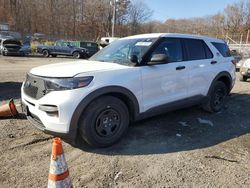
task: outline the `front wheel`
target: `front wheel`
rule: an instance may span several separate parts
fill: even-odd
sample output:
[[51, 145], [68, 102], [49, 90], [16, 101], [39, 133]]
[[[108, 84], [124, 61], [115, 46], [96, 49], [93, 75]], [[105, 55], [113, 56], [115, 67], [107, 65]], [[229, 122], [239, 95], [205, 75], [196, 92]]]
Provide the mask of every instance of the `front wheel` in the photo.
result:
[[79, 59], [81, 56], [79, 52], [75, 52], [74, 51], [73, 56], [75, 59]]
[[109, 96], [105, 96], [97, 99], [92, 102], [82, 114], [79, 122], [80, 126], [79, 130], [82, 137], [87, 143], [95, 147], [106, 147], [111, 145], [117, 142], [124, 134], [127, 130], [129, 123], [129, 113], [126, 105], [119, 99], [115, 97]]
[[247, 77], [246, 76], [240, 75], [240, 79], [238, 80], [246, 82], [247, 81]]
[[208, 95], [208, 99], [204, 105], [203, 103], [203, 108], [205, 111], [212, 112], [218, 112], [222, 110], [224, 106], [226, 97], [228, 93], [228, 90], [224, 82], [218, 81], [213, 84], [211, 89]]

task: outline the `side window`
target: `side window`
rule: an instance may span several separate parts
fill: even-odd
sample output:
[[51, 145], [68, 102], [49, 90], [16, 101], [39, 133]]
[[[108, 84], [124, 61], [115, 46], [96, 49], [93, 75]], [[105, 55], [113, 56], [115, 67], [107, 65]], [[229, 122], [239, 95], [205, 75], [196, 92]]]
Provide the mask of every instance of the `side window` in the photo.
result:
[[58, 42], [60, 41], [56, 42], [56, 46], [63, 46], [63, 42]]
[[211, 51], [207, 45], [207, 44], [204, 43], [205, 50], [206, 54], [206, 58], [209, 59], [213, 58], [213, 55]]
[[185, 46], [187, 50], [188, 54], [188, 60], [199, 60], [208, 58], [206, 56], [206, 52], [205, 45], [204, 41], [196, 39], [185, 39]]
[[161, 43], [159, 45], [153, 52], [152, 55], [157, 54], [165, 54], [170, 57], [170, 62], [178, 62], [183, 61], [183, 58], [182, 47], [180, 39], [172, 38], [168, 38]]
[[220, 52], [223, 57], [230, 57], [231, 56], [230, 51], [226, 43], [222, 43], [212, 42], [213, 46]]
[[61, 42], [60, 46], [65, 47], [67, 47], [68, 43], [66, 42]]

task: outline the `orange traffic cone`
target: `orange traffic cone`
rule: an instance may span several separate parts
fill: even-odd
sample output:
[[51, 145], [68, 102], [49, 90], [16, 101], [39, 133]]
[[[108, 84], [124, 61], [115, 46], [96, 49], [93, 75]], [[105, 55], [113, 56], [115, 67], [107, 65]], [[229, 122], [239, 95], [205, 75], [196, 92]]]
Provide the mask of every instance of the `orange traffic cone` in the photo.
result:
[[61, 139], [59, 138], [54, 138], [53, 140], [52, 151], [50, 167], [48, 181], [48, 188], [73, 188], [70, 177], [69, 178], [69, 173], [65, 159], [63, 151]]
[[13, 99], [12, 99], [8, 102], [9, 103], [1, 106], [0, 107], [0, 118], [15, 117], [18, 115], [18, 112], [14, 103]]

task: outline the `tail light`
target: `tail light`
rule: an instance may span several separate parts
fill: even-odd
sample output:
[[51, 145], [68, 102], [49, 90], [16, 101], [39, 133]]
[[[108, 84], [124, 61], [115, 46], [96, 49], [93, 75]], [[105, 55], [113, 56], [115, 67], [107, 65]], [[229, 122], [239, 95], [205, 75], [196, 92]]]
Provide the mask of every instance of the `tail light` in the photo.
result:
[[235, 60], [230, 61], [232, 62], [232, 65], [233, 63], [236, 67], [237, 61]]

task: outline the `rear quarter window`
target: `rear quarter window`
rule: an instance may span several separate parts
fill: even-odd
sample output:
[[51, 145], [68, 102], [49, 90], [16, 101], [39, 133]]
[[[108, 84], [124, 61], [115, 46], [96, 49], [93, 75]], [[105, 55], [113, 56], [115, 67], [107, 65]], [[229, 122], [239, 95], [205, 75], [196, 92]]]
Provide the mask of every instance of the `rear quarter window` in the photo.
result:
[[212, 42], [212, 45], [220, 52], [223, 57], [231, 57], [230, 51], [226, 43]]

